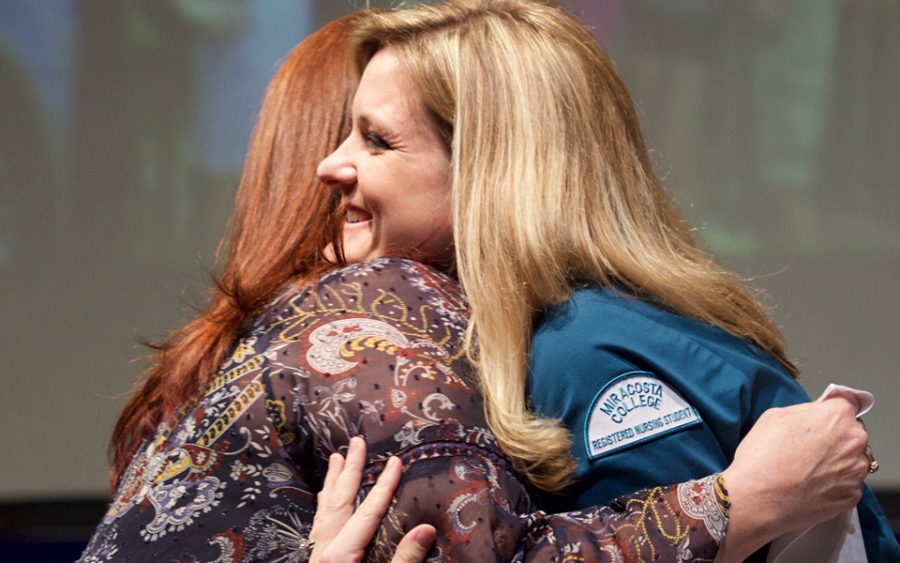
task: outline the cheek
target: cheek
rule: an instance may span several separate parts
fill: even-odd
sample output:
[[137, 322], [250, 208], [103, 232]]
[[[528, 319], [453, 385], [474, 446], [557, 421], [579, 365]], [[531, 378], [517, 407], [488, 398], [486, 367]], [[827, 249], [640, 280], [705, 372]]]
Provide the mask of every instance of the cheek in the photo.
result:
[[394, 248], [413, 246], [421, 250], [432, 251], [446, 248], [452, 239], [449, 166], [448, 160], [427, 155], [415, 164], [405, 163], [400, 174], [394, 168], [391, 175], [382, 177], [378, 183], [368, 182], [364, 192], [367, 207], [376, 217], [376, 229], [379, 246]]
[[431, 180], [432, 189], [430, 199], [431, 210], [434, 220], [433, 227], [438, 227], [442, 236], [449, 238], [451, 235], [451, 218], [452, 204], [451, 183], [449, 171], [449, 165], [445, 163], [441, 174], [434, 174]]
[[424, 201], [419, 215], [420, 231], [432, 242], [431, 246], [445, 248], [453, 239], [451, 217], [452, 207], [451, 196], [449, 187], [443, 187], [431, 191], [428, 198]]
[[392, 245], [401, 245], [432, 248], [445, 246], [451, 236], [450, 219], [450, 205], [446, 194], [433, 190], [423, 190], [418, 185], [419, 193], [406, 192], [404, 197], [397, 198], [383, 208], [381, 214], [383, 234], [390, 239]]

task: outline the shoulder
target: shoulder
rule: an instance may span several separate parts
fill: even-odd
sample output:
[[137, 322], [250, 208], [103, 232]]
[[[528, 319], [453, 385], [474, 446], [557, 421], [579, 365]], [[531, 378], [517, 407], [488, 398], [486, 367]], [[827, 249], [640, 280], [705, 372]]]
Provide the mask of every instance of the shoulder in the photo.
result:
[[579, 347], [592, 348], [633, 344], [637, 345], [666, 342], [683, 339], [698, 329], [692, 321], [682, 316], [665, 310], [653, 304], [610, 288], [591, 285], [576, 288], [568, 299], [545, 310], [536, 324], [534, 336], [536, 346], [546, 343], [565, 344], [566, 348]]
[[559, 330], [581, 330], [590, 329], [603, 332], [611, 337], [639, 335], [643, 338], [655, 336], [661, 337], [688, 336], [700, 339], [719, 338], [743, 341], [718, 328], [670, 310], [648, 298], [643, 298], [618, 289], [594, 285], [584, 285], [574, 289], [569, 298], [546, 309], [537, 324], [542, 329], [550, 331]]
[[535, 334], [542, 338], [562, 337], [570, 341], [572, 336], [583, 334], [594, 344], [616, 345], [630, 343], [650, 345], [695, 344], [718, 354], [727, 349], [740, 354], [767, 356], [746, 341], [720, 328], [667, 309], [649, 299], [645, 299], [611, 288], [594, 285], [587, 285], [575, 289], [570, 297], [564, 302], [551, 306], [543, 313], [535, 327]]
[[247, 326], [238, 340], [233, 357], [220, 369], [233, 371], [236, 366], [251, 363], [266, 374], [267, 380], [275, 376], [287, 384], [294, 380], [284, 377], [289, 373], [304, 380], [317, 377], [341, 379], [357, 375], [372, 375], [374, 366], [383, 363], [392, 370], [399, 359], [404, 361], [424, 355], [458, 363], [462, 359], [466, 324], [463, 302], [458, 285], [454, 280], [427, 266], [407, 260], [380, 259], [354, 264], [331, 272], [312, 282], [294, 284], [287, 287]]
[[353, 264], [335, 270], [311, 282], [295, 283], [288, 286], [276, 297], [254, 321], [257, 329], [280, 324], [287, 318], [312, 317], [319, 319], [346, 316], [369, 317], [393, 324], [422, 319], [423, 314], [430, 321], [450, 325], [459, 330], [465, 330], [464, 318], [465, 304], [457, 282], [446, 275], [426, 265], [411, 260], [382, 258]]
[[614, 289], [590, 285], [577, 288], [567, 300], [546, 310], [535, 326], [532, 356], [536, 362], [557, 364], [590, 362], [591, 366], [607, 365], [618, 373], [632, 369], [646, 370], [661, 374], [668, 373], [676, 380], [686, 378], [696, 379], [706, 372], [716, 375], [719, 382], [724, 374], [730, 379], [751, 380], [763, 372], [784, 381], [793, 380], [772, 357], [748, 342], [720, 328], [669, 310], [657, 304]]
[[389, 293], [412, 295], [434, 302], [445, 301], [450, 305], [459, 308], [462, 304], [461, 295], [458, 283], [448, 276], [424, 264], [410, 260], [393, 258], [380, 258], [348, 265], [323, 276], [313, 285], [320, 291], [333, 287], [339, 287], [351, 284], [361, 288], [364, 293], [379, 296]]
[[266, 357], [287, 361], [307, 375], [331, 380], [359, 376], [369, 378], [381, 368], [391, 371], [401, 366], [427, 364], [432, 361], [462, 369], [466, 366], [455, 365], [463, 360], [466, 323], [464, 304], [457, 282], [434, 269], [413, 261], [396, 259], [379, 259], [355, 264], [336, 270], [311, 283], [294, 285], [286, 289], [256, 321], [255, 333], [265, 348]]

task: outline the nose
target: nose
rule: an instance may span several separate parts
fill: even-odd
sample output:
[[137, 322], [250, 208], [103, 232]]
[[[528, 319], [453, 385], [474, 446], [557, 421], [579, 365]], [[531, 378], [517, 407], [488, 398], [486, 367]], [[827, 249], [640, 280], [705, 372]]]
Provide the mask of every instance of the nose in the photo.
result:
[[332, 188], [343, 188], [352, 186], [356, 183], [357, 175], [356, 168], [348, 157], [346, 148], [347, 140], [333, 152], [320, 162], [317, 168], [317, 175], [323, 183]]

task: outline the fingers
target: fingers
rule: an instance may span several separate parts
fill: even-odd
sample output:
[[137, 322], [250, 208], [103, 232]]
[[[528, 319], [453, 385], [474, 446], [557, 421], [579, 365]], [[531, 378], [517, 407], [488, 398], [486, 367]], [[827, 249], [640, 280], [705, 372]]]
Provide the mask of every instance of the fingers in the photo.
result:
[[871, 453], [871, 449], [868, 443], [868, 439], [866, 434], [865, 443], [862, 449], [862, 456], [858, 456], [856, 463], [854, 466], [854, 476], [860, 481], [859, 493], [861, 497], [862, 494], [862, 484], [867, 477], [871, 474], [870, 470], [871, 464], [874, 459]]
[[[843, 394], [831, 397], [819, 403], [810, 403], [822, 412], [822, 421], [817, 424], [819, 430], [827, 432], [836, 437], [840, 436], [853, 451], [863, 451], [868, 440], [868, 434], [862, 421], [857, 418], [859, 404], [855, 397]], [[829, 429], [825, 430], [827, 425]]]
[[428, 552], [433, 544], [436, 536], [436, 529], [432, 526], [425, 523], [414, 528], [404, 536], [399, 544], [391, 563], [420, 563], [424, 561]]
[[[317, 543], [311, 560], [319, 562], [330, 561], [360, 561], [364, 555], [366, 548], [374, 536], [382, 519], [390, 504], [402, 474], [400, 458], [390, 457], [375, 484], [365, 499], [354, 512], [353, 507], [365, 463], [365, 444], [362, 439], [352, 438], [346, 460], [336, 453], [329, 460], [329, 467], [324, 483], [310, 536]], [[401, 558], [394, 561], [407, 562], [422, 561], [434, 539], [434, 528], [420, 526], [405, 536], [397, 553]]]
[[856, 416], [862, 408], [863, 405], [858, 396], [850, 390], [841, 389], [833, 391], [824, 402], [832, 401], [837, 399], [837, 403], [841, 403], [853, 411], [853, 416]]
[[317, 508], [310, 536], [318, 545], [328, 546], [352, 515], [356, 497], [362, 477], [362, 472], [365, 464], [366, 444], [362, 438], [356, 437], [350, 439], [346, 460], [338, 452], [329, 456], [329, 465], [322, 489], [318, 496]]
[[360, 437], [356, 436], [351, 438], [342, 470], [335, 481], [333, 492], [330, 496], [329, 501], [335, 507], [349, 506], [353, 504], [359, 488], [366, 459], [366, 442]]
[[842, 416], [851, 416], [855, 418], [859, 412], [862, 406], [859, 400], [854, 394], [847, 392], [837, 392], [822, 402], [827, 405], [838, 410]]
[[338, 527], [342, 524], [333, 522], [335, 510], [331, 508], [325, 508], [331, 504], [330, 500], [333, 496], [338, 477], [343, 469], [344, 459], [340, 453], [333, 453], [329, 458], [329, 463], [322, 489], [317, 496], [317, 510], [314, 515], [312, 528], [309, 536], [311, 540], [323, 542], [325, 537], [330, 538], [336, 533], [331, 529], [336, 523]]
[[338, 453], [333, 453], [329, 458], [329, 463], [322, 490], [323, 493], [330, 492], [334, 487], [343, 467], [344, 459], [342, 455]]
[[363, 551], [374, 535], [393, 497], [394, 492], [400, 480], [402, 471], [400, 459], [396, 457], [390, 457], [387, 462], [384, 469], [370, 492], [341, 530], [340, 542], [345, 549]]

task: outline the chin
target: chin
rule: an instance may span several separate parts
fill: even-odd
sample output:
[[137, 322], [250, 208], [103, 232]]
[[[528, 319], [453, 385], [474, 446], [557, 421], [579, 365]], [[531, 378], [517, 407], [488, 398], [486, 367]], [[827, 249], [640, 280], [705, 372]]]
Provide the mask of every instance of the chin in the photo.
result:
[[344, 258], [349, 263], [356, 263], [381, 257], [382, 255], [377, 252], [350, 247], [344, 247]]
[[365, 240], [360, 240], [360, 237], [349, 237], [345, 235], [342, 244], [343, 256], [348, 263], [359, 262], [374, 258], [379, 256], [372, 249], [371, 241]]

